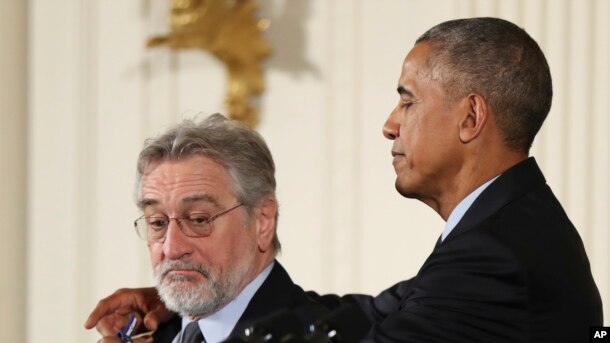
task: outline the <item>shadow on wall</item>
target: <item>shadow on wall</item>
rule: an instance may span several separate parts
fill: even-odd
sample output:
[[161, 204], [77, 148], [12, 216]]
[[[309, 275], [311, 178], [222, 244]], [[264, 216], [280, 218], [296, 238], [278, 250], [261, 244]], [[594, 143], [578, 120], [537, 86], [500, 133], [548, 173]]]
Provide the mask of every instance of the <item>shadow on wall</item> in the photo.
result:
[[259, 2], [260, 9], [259, 13], [260, 17], [269, 19], [271, 23], [265, 34], [272, 47], [272, 53], [266, 62], [268, 68], [287, 72], [295, 77], [305, 73], [311, 73], [315, 76], [319, 76], [319, 71], [313, 63], [307, 59], [307, 43], [305, 27], [306, 22], [310, 13], [310, 8], [311, 1], [301, 0], [263, 0]]

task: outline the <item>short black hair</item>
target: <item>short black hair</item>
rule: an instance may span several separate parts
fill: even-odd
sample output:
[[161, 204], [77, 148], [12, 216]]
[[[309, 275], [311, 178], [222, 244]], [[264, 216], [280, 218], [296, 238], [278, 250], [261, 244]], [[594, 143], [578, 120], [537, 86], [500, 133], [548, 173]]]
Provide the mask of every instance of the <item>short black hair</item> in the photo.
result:
[[524, 30], [511, 22], [498, 18], [482, 17], [447, 21], [433, 27], [417, 39], [416, 43], [427, 43], [434, 49], [434, 53], [427, 61], [432, 69], [432, 75], [440, 80], [446, 92], [453, 98], [461, 97], [471, 93], [481, 94], [487, 99], [494, 113], [496, 122], [506, 145], [515, 150], [529, 151], [535, 137], [550, 111], [553, 92], [549, 66], [543, 53], [536, 41]]

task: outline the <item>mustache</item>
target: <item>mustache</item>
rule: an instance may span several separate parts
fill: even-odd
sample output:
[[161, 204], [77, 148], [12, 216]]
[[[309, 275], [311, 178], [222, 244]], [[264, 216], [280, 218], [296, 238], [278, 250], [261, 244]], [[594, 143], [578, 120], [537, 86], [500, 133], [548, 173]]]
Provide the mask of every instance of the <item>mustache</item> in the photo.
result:
[[169, 272], [176, 270], [193, 270], [201, 273], [204, 277], [209, 278], [210, 274], [209, 270], [201, 265], [196, 263], [186, 261], [175, 260], [171, 261], [165, 261], [160, 264], [157, 268], [157, 276], [161, 281], [166, 277]]

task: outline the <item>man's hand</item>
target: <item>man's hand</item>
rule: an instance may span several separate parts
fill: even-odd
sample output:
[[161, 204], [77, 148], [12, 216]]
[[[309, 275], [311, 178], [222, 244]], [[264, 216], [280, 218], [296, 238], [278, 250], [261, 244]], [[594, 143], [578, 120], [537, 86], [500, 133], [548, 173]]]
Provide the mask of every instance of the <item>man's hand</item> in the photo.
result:
[[154, 330], [162, 323], [167, 321], [172, 318], [175, 314], [167, 309], [158, 296], [156, 289], [152, 288], [123, 289], [119, 289], [111, 295], [99, 301], [97, 305], [84, 323], [86, 329], [96, 328], [101, 335], [105, 337], [99, 342], [120, 342], [120, 340], [113, 340], [113, 336], [125, 326], [131, 314], [134, 314], [138, 320], [135, 333], [139, 333]]

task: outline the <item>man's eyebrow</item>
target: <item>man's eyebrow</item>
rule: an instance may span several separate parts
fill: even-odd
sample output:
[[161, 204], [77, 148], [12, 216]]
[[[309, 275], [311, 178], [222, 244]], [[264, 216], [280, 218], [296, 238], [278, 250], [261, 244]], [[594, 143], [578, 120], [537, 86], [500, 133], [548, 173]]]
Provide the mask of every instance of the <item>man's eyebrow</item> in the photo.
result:
[[142, 198], [144, 199], [139, 199], [137, 202], [137, 206], [139, 209], [143, 209], [149, 206], [153, 206], [159, 203], [159, 201], [155, 199], [147, 198]]
[[403, 86], [399, 86], [398, 88], [397, 86], [397, 91], [401, 96], [405, 95], [410, 97], [414, 97], [414, 95], [411, 91], [407, 89]]
[[195, 195], [189, 196], [182, 199], [182, 203], [186, 203], [190, 204], [191, 203], [204, 202], [208, 202], [212, 204], [216, 207], [221, 207], [216, 197], [213, 196], [209, 194], [197, 194]]
[[[186, 203], [188, 204], [200, 202], [208, 202], [212, 204], [216, 207], [221, 207], [216, 197], [208, 194], [198, 194], [190, 196], [182, 199], [182, 203]], [[158, 200], [150, 198], [144, 198], [137, 201], [138, 208], [143, 209], [150, 206], [154, 206], [160, 203]]]

